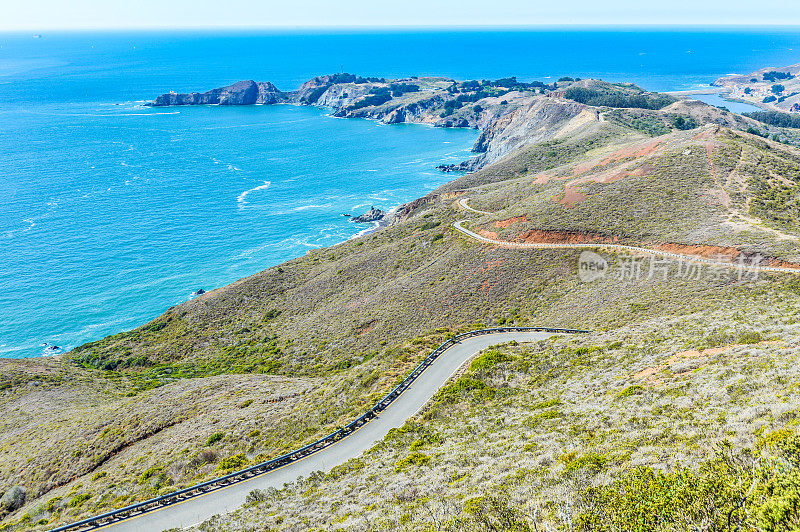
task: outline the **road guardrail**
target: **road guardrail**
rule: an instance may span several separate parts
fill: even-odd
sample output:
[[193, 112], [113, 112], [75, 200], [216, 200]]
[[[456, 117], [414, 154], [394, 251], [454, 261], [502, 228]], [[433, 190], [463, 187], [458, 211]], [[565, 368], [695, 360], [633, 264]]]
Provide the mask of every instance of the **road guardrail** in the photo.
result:
[[473, 337], [497, 333], [520, 332], [588, 333], [584, 330], [541, 327], [497, 327], [477, 330], [457, 335], [444, 342], [429, 355], [391, 391], [363, 414], [345, 426], [312, 443], [268, 461], [164, 495], [91, 517], [53, 529], [49, 532], [85, 531], [93, 529], [138, 516], [165, 507], [241, 482], [248, 480], [307, 457], [341, 440], [351, 434], [374, 418], [391, 404], [445, 351], [462, 340]]

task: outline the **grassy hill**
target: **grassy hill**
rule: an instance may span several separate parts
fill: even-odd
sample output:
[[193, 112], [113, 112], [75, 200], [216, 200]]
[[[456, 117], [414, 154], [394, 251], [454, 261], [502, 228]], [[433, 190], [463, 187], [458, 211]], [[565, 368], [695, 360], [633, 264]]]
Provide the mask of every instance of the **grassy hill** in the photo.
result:
[[[326, 475], [273, 495], [211, 529], [247, 529], [260, 519], [278, 528], [384, 526], [424, 529], [446, 521], [480, 524], [484, 504], [510, 515], [533, 511], [520, 501], [533, 499], [542, 522], [561, 527], [562, 514], [574, 520], [585, 514], [579, 494], [641, 464], [666, 468], [698, 465], [727, 437], [738, 452], [776, 430], [794, 430], [793, 417], [775, 405], [797, 403], [794, 346], [798, 278], [777, 274], [741, 279], [729, 271], [697, 276], [681, 275], [679, 263], [667, 264], [665, 275], [632, 280], [611, 276], [586, 284], [576, 275], [580, 250], [517, 250], [481, 244], [451, 229], [455, 220], [506, 240], [597, 238], [682, 249], [690, 253], [760, 253], [775, 260], [797, 261], [794, 191], [800, 176], [800, 154], [794, 149], [738, 130], [747, 122], [717, 110], [666, 102], [662, 109], [624, 110], [588, 106], [588, 113], [566, 113], [546, 129], [524, 129], [545, 106], [535, 103], [508, 120], [521, 139], [494, 163], [462, 177], [400, 210], [393, 224], [379, 232], [319, 250], [178, 305], [144, 326], [82, 346], [61, 358], [0, 362], [0, 491], [25, 485], [26, 506], [4, 517], [7, 529], [38, 529], [173, 490], [294, 448], [348, 421], [389, 389], [447, 335], [485, 325], [509, 323], [587, 328], [597, 332], [584, 339], [558, 339], [535, 346], [508, 346], [475, 362], [467, 375], [441, 392], [431, 408], [370, 453]], [[627, 257], [604, 253], [611, 266], [619, 271]], [[464, 198], [487, 215], [464, 211], [457, 201]], [[695, 121], [696, 129], [675, 125], [678, 114]], [[325, 495], [325, 511], [312, 506], [323, 491]]]

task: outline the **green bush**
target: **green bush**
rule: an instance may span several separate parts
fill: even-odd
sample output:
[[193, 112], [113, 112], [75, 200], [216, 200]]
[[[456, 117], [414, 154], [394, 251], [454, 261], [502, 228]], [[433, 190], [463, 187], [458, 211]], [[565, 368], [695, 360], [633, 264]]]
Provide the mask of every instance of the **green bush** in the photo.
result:
[[487, 386], [484, 382], [470, 377], [461, 377], [453, 383], [447, 385], [442, 388], [438, 394], [441, 402], [446, 403], [456, 403], [469, 392], [475, 397], [483, 396], [486, 397], [493, 397], [495, 389]]
[[764, 339], [762, 335], [758, 332], [753, 331], [749, 331], [740, 334], [737, 340], [737, 343], [742, 344], [754, 344], [762, 342]]
[[350, 105], [347, 109], [355, 110], [371, 106], [378, 106], [390, 101], [392, 96], [388, 88], [382, 88], [378, 89], [375, 89], [372, 94], [366, 96]]
[[149, 468], [140, 474], [138, 481], [139, 484], [143, 484], [159, 473], [163, 470], [163, 466], [159, 465], [154, 465]]
[[800, 128], [800, 116], [793, 114], [776, 111], [759, 111], [755, 112], [747, 113], [744, 115], [767, 124], [779, 127]]
[[225, 434], [222, 432], [218, 432], [213, 434], [208, 438], [206, 442], [206, 446], [210, 446], [220, 441], [224, 438]]
[[765, 532], [791, 532], [800, 530], [800, 452], [800, 439], [796, 434], [778, 443], [779, 456], [758, 459], [747, 451], [736, 457], [727, 450], [719, 452], [717, 456], [702, 463], [697, 470], [686, 468], [667, 473], [643, 467], [631, 470], [609, 485], [589, 488], [580, 495], [582, 512], [577, 519], [576, 529], [581, 531], [608, 532], [624, 530], [639, 532], [651, 531], [694, 530], [720, 531], [749, 530]]
[[775, 82], [781, 80], [789, 80], [796, 77], [788, 72], [770, 71], [763, 74], [763, 80], [771, 82]]
[[249, 461], [243, 453], [238, 453], [240, 454], [233, 455], [223, 459], [218, 463], [217, 470], [230, 471], [240, 469], [244, 467], [249, 464]]
[[495, 349], [493, 349], [477, 356], [471, 363], [469, 367], [470, 371], [489, 371], [497, 365], [504, 362], [514, 361], [514, 357], [502, 351]]
[[400, 471], [405, 468], [411, 466], [419, 467], [420, 466], [427, 465], [431, 460], [430, 456], [424, 454], [419, 452], [412, 452], [406, 457], [397, 462], [396, 466], [395, 471]]
[[596, 473], [602, 470], [608, 461], [607, 455], [591, 452], [581, 456], [577, 456], [576, 453], [571, 453], [561, 456], [560, 460], [565, 466], [565, 470], [569, 472], [585, 469]]
[[463, 510], [475, 528], [467, 528], [476, 530], [526, 532], [532, 530], [524, 518], [512, 505], [507, 495], [501, 491], [497, 494], [485, 495], [469, 499], [465, 502]]
[[640, 385], [630, 385], [618, 393], [617, 398], [626, 398], [635, 395], [640, 395], [644, 392], [645, 388]]
[[673, 125], [676, 129], [683, 130], [688, 130], [693, 129], [697, 127], [697, 123], [692, 117], [680, 115], [676, 115], [673, 120]]
[[281, 311], [276, 309], [272, 309], [265, 313], [264, 317], [264, 321], [266, 321], [274, 319], [281, 315]]
[[92, 498], [92, 495], [87, 493], [83, 493], [74, 496], [68, 503], [68, 507], [75, 508], [81, 506], [85, 502]]

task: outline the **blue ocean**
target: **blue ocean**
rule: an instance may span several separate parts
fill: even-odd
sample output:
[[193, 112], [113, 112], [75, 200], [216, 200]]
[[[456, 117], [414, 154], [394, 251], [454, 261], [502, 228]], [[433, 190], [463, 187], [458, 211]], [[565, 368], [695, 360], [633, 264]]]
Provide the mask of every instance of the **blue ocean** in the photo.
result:
[[398, 31], [382, 32], [238, 32], [205, 34], [186, 32], [0, 34], [0, 356], [19, 358], [51, 353], [44, 344], [68, 348], [143, 324], [200, 289], [210, 290], [322, 246], [333, 245], [366, 230], [341, 215], [364, 212], [372, 205], [386, 210], [422, 195], [454, 177], [437, 171], [435, 165], [466, 159], [478, 132], [471, 130], [446, 130], [417, 125], [382, 125], [372, 121], [335, 119], [320, 109], [290, 106], [147, 108], [141, 104], [164, 92], [205, 90], [243, 79], [270, 81], [287, 91], [316, 75], [341, 71], [374, 76], [442, 75], [460, 79], [516, 76], [520, 79], [548, 81], [565, 75], [635, 82], [650, 90], [678, 90], [702, 87], [722, 75], [800, 62], [800, 32], [796, 29], [625, 29], [609, 30]]

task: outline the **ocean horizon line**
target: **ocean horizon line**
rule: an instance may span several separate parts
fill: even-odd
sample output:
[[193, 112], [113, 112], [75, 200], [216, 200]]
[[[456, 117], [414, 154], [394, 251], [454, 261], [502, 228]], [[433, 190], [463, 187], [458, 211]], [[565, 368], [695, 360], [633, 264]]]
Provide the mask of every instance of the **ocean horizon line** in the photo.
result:
[[55, 34], [69, 34], [94, 33], [99, 34], [181, 32], [201, 32], [211, 34], [221, 34], [241, 32], [290, 33], [305, 32], [338, 34], [344, 32], [364, 33], [429, 32], [483, 32], [506, 31], [516, 32], [537, 31], [616, 31], [645, 29], [650, 31], [697, 30], [709, 29], [720, 30], [750, 30], [795, 31], [800, 30], [800, 22], [793, 24], [763, 23], [731, 23], [727, 24], [711, 23], [608, 23], [596, 24], [574, 23], [530, 24], [444, 25], [440, 24], [406, 25], [264, 25], [221, 26], [209, 25], [185, 26], [141, 26], [97, 27], [91, 26], [76, 28], [52, 27], [32, 27], [17, 29], [0, 29], [0, 35], [26, 35], [32, 32], [41, 37], [40, 31]]

